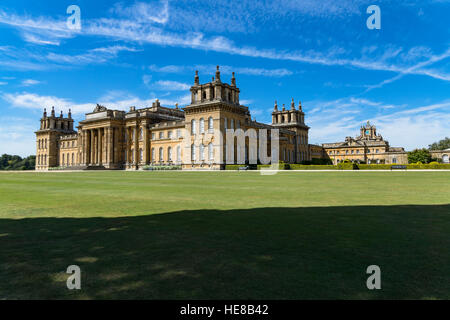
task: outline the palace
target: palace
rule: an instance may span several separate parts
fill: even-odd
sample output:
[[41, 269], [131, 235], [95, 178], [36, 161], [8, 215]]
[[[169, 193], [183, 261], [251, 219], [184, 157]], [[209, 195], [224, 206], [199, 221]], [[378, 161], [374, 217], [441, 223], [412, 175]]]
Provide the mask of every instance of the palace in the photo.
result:
[[347, 137], [344, 142], [328, 143], [322, 144], [325, 153], [334, 165], [349, 159], [352, 162], [372, 164], [408, 164], [407, 153], [402, 147], [390, 147], [389, 142], [383, 139], [382, 135], [377, 135], [376, 127], [367, 120], [367, 124], [360, 127], [360, 134], [357, 138]]
[[[182, 109], [163, 107], [157, 99], [150, 107], [139, 109], [133, 106], [127, 111], [111, 110], [103, 106], [99, 105], [81, 121], [75, 131], [70, 110], [66, 118], [61, 111], [60, 116], [56, 116], [54, 106], [49, 116], [45, 108], [40, 123], [40, 128], [36, 133], [36, 170], [45, 170], [56, 167], [76, 169], [119, 169], [136, 170], [151, 165], [178, 165], [185, 169], [204, 169], [215, 170], [224, 169], [226, 151], [226, 130], [236, 130], [241, 129], [246, 132], [252, 129], [259, 134], [268, 132], [272, 129], [279, 129], [279, 160], [289, 163], [298, 163], [312, 160], [311, 148], [308, 142], [309, 127], [305, 123], [305, 116], [300, 102], [297, 108], [293, 98], [289, 109], [282, 105], [281, 111], [275, 101], [271, 125], [260, 123], [252, 118], [248, 107], [240, 104], [239, 97], [240, 91], [236, 84], [236, 78], [233, 72], [230, 84], [222, 82], [219, 67], [218, 68], [211, 82], [200, 84], [198, 70], [195, 75], [194, 84], [191, 88], [191, 104]], [[252, 137], [245, 138], [245, 158], [242, 163], [249, 163], [249, 144]], [[240, 162], [237, 155], [242, 147], [235, 142], [234, 163]], [[271, 153], [270, 145], [266, 152]]]

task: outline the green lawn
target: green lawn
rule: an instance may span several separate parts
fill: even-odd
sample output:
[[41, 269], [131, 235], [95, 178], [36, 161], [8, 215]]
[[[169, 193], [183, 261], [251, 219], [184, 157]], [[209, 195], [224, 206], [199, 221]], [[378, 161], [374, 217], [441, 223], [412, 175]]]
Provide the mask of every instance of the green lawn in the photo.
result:
[[[263, 176], [256, 172], [85, 172], [81, 173], [0, 173], [0, 299], [133, 299], [412, 299], [450, 299], [450, 172], [283, 172], [270, 176]], [[66, 287], [66, 267], [73, 264], [80, 265], [82, 272], [82, 291], [69, 291]], [[382, 274], [382, 290], [369, 291], [366, 287], [366, 267], [373, 264], [380, 265]]]

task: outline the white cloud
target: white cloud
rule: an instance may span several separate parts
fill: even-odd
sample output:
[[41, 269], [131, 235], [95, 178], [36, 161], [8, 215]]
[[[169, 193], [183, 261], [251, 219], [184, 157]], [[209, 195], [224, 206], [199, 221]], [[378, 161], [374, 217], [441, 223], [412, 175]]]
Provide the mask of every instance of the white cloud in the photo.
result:
[[1, 82], [0, 80], [0, 85], [6, 85], [9, 83], [7, 82]]
[[450, 131], [448, 124], [450, 120], [450, 102], [446, 101], [434, 104], [412, 108], [405, 105], [398, 106], [364, 99], [345, 98], [321, 103], [307, 102], [306, 106], [314, 106], [313, 112], [306, 111], [306, 123], [311, 127], [309, 140], [313, 143], [322, 143], [344, 141], [346, 136], [355, 136], [359, 134], [359, 127], [368, 120], [377, 126], [378, 131], [392, 146], [403, 147], [408, 150], [420, 147], [424, 147], [449, 135]]
[[[237, 67], [226, 65], [221, 65], [220, 68], [221, 73], [230, 75], [233, 71], [238, 75], [249, 75], [271, 77], [281, 77], [293, 75], [295, 73], [290, 70], [283, 68], [272, 69], [262, 68], [241, 67]], [[164, 66], [150, 65], [148, 69], [155, 72], [166, 73], [171, 73], [178, 74], [190, 72], [197, 70], [201, 73], [210, 74], [214, 74], [216, 70], [216, 65], [196, 65], [192, 66], [180, 65], [170, 65]]]
[[118, 53], [122, 51], [135, 52], [139, 51], [136, 49], [131, 47], [121, 46], [111, 46], [109, 47], [103, 47], [90, 50], [87, 53], [78, 55], [70, 55], [50, 53], [46, 56], [46, 60], [52, 61], [59, 64], [63, 64], [68, 66], [75, 65], [100, 64], [108, 61], [112, 59], [117, 57]]
[[[291, 61], [330, 66], [336, 66], [351, 67], [368, 70], [388, 71], [401, 74], [411, 74], [427, 76], [446, 81], [450, 81], [450, 75], [444, 72], [424, 68], [424, 66], [446, 59], [450, 56], [450, 49], [440, 55], [433, 55], [427, 48], [413, 48], [402, 58], [407, 60], [419, 57], [428, 57], [427, 61], [412, 66], [391, 62], [393, 58], [401, 59], [402, 48], [394, 48], [389, 46], [379, 55], [370, 59], [364, 56], [349, 60], [344, 54], [348, 51], [338, 47], [330, 47], [326, 54], [312, 51], [281, 51], [274, 49], [262, 49], [254, 47], [238, 45], [229, 39], [221, 36], [206, 37], [203, 33], [198, 32], [188, 33], [176, 33], [164, 30], [158, 26], [147, 21], [148, 15], [152, 7], [147, 4], [139, 3], [127, 8], [119, 7], [115, 9], [115, 13], [121, 12], [125, 19], [106, 19], [88, 20], [83, 23], [82, 36], [100, 36], [113, 39], [165, 46], [180, 47], [211, 51], [256, 58]], [[0, 10], [0, 22], [14, 26], [21, 29], [30, 29], [40, 34], [55, 33], [56, 38], [70, 37], [75, 35], [72, 31], [68, 32], [63, 23], [41, 17], [36, 19], [14, 15], [9, 15]], [[315, 1], [309, 0], [300, 2], [287, 0], [280, 3], [269, 6], [271, 10], [281, 12], [288, 10], [299, 10], [313, 15], [334, 13], [341, 14], [352, 8], [356, 9], [359, 5], [349, 1], [338, 4], [330, 0], [319, 4]], [[55, 54], [49, 54], [48, 58], [53, 61], [63, 61], [68, 60], [82, 63], [85, 59], [92, 61], [92, 52], [71, 58]], [[158, 18], [148, 21], [165, 23], [166, 18]], [[100, 62], [107, 61], [100, 58]], [[164, 6], [166, 1], [161, 2]]]
[[0, 153], [3, 154], [5, 153], [24, 157], [35, 154], [35, 147], [36, 149], [34, 132], [37, 128], [35, 124], [39, 125], [39, 121], [34, 122], [29, 119], [24, 118], [0, 117]]
[[25, 79], [27, 80], [23, 80], [21, 84], [23, 85], [21, 86], [31, 86], [36, 85], [42, 83], [42, 82], [37, 80], [31, 79]]
[[189, 90], [191, 86], [188, 84], [175, 81], [165, 80], [160, 80], [156, 82], [155, 82], [154, 86], [156, 90], [176, 91], [182, 91]]

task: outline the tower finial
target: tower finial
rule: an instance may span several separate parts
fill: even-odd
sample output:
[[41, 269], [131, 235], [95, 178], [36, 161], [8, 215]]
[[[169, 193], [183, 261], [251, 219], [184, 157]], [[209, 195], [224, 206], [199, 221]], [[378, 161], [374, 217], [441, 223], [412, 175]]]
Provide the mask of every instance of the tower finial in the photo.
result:
[[232, 74], [231, 85], [235, 87], [236, 85], [235, 72], [232, 72]]
[[275, 100], [274, 108], [274, 112], [277, 112], [278, 110], [277, 100]]
[[283, 104], [282, 107], [282, 111], [285, 111], [285, 104]]
[[47, 117], [47, 113], [46, 108], [44, 108], [43, 117], [46, 118]]
[[196, 70], [195, 73], [195, 82], [194, 80], [195, 84], [195, 85], [199, 85], [199, 79], [198, 70]]
[[63, 111], [61, 109], [60, 118], [63, 118]]
[[55, 111], [54, 106], [52, 107], [51, 116], [54, 117], [55, 115]]
[[72, 118], [71, 109], [69, 109], [68, 116], [69, 120], [70, 119]]
[[292, 98], [291, 105], [291, 110], [294, 111], [295, 109], [295, 105], [294, 98]]
[[299, 107], [298, 105], [299, 111], [302, 111], [302, 105], [300, 100], [299, 102]]
[[220, 76], [220, 72], [219, 67], [217, 64], [215, 76], [215, 80], [218, 82], [221, 82]]

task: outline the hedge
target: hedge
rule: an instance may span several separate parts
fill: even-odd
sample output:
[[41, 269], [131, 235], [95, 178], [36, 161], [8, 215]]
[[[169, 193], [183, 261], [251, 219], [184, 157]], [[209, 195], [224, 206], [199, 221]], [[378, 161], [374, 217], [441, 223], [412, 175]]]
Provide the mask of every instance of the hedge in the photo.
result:
[[309, 165], [295, 164], [291, 164], [289, 165], [291, 170], [338, 170], [337, 166], [331, 165]]
[[[390, 170], [392, 166], [397, 164], [367, 164], [345, 163], [341, 163], [337, 165], [313, 165], [291, 164], [279, 164], [279, 170]], [[406, 165], [408, 169], [446, 169], [450, 170], [450, 164], [429, 163], [431, 164], [410, 164]], [[263, 167], [267, 168], [271, 165], [258, 165], [258, 171]]]
[[177, 165], [170, 166], [166, 166], [160, 165], [162, 166], [146, 166], [142, 167], [142, 170], [147, 170], [151, 171], [156, 170], [180, 170], [183, 168], [180, 166], [175, 166]]

